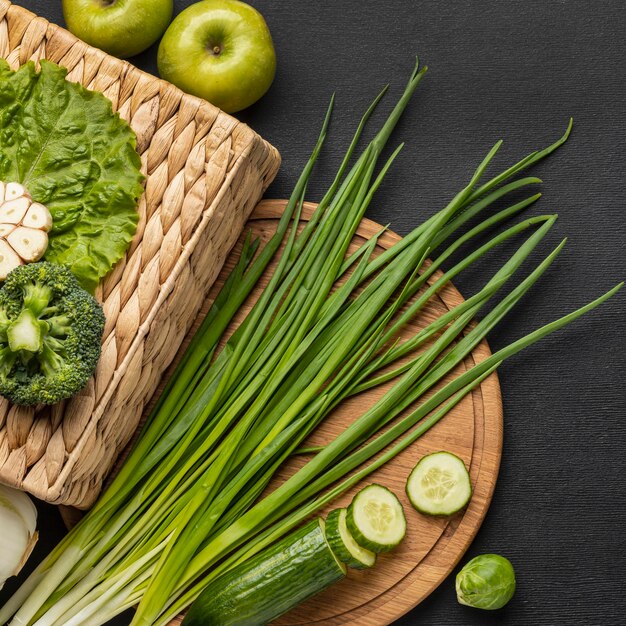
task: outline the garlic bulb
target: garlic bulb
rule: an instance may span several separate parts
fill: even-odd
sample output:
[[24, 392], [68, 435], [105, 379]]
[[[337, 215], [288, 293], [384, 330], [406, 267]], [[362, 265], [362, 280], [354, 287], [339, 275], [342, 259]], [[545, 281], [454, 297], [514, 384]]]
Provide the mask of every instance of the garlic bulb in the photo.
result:
[[38, 538], [36, 530], [37, 511], [31, 499], [25, 493], [0, 484], [0, 590], [4, 585], [7, 579], [18, 574], [30, 555]]
[[25, 187], [18, 183], [12, 182], [6, 184], [0, 181], [0, 280], [4, 280], [10, 271], [20, 265], [39, 260], [44, 254], [48, 245], [48, 237], [47, 233], [52, 227], [52, 217], [49, 211], [44, 205], [34, 202]]

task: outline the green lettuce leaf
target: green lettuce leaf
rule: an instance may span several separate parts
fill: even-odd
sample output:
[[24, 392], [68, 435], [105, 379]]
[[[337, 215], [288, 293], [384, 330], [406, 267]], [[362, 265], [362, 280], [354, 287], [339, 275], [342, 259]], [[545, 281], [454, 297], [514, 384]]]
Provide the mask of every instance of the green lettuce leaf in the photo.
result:
[[111, 102], [101, 94], [65, 80], [66, 70], [50, 62], [42, 61], [39, 74], [31, 61], [14, 72], [0, 59], [0, 180], [20, 182], [29, 190], [34, 200], [47, 206], [52, 214], [54, 223], [45, 257], [48, 261], [68, 265], [84, 287], [93, 291], [99, 282], [124, 255], [136, 230], [138, 220], [137, 203], [143, 191], [140, 158], [136, 151], [136, 138], [129, 125], [113, 112]]

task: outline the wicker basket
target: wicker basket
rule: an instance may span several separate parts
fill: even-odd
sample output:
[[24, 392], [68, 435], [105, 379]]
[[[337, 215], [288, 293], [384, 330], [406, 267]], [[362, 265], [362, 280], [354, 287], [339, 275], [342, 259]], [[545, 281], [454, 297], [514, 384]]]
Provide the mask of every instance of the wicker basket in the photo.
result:
[[276, 150], [243, 124], [202, 100], [184, 94], [173, 86], [85, 44], [65, 30], [5, 0], [0, 0], [0, 54], [15, 68], [28, 61], [45, 58], [69, 68], [68, 79], [104, 93], [136, 132], [147, 186], [139, 206], [140, 224], [129, 252], [98, 289], [107, 318], [102, 355], [95, 376], [80, 395], [64, 403], [38, 410], [13, 406], [0, 398], [0, 482], [26, 490], [46, 501], [85, 508], [92, 504], [101, 489], [103, 479], [138, 425], [145, 404], [153, 394], [166, 367], [171, 362], [249, 214], [278, 169], [279, 156]]

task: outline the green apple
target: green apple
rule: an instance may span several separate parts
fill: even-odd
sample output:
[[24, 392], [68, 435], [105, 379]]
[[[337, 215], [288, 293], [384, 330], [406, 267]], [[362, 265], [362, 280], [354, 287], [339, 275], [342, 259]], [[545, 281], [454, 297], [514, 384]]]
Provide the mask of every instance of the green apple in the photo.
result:
[[124, 58], [136, 55], [148, 48], [160, 38], [170, 22], [173, 14], [173, 0], [62, 0], [63, 12], [68, 29], [80, 39], [113, 55]]
[[170, 25], [161, 42], [158, 53], [158, 65], [160, 76], [187, 92], [205, 99], [227, 112], [231, 113], [244, 109], [258, 100], [269, 88], [275, 75], [276, 59], [272, 39], [265, 20], [257, 10], [245, 3], [237, 0], [203, 0], [183, 11]]

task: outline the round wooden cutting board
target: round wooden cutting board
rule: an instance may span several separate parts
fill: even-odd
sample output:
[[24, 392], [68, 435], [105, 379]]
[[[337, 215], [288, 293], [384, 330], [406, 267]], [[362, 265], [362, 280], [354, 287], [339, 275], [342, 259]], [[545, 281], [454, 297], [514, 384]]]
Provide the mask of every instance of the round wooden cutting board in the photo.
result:
[[[350, 625], [379, 626], [390, 624], [420, 603], [447, 577], [469, 546], [485, 516], [494, 490], [502, 451], [502, 405], [498, 380], [495, 373], [425, 435], [393, 460], [371, 475], [365, 483], [377, 482], [390, 488], [400, 499], [404, 507], [408, 526], [406, 539], [393, 552], [380, 556], [374, 568], [362, 571], [350, 570], [346, 579], [305, 603], [276, 622], [282, 626], [313, 624], [328, 626]], [[423, 455], [438, 450], [447, 450], [460, 456], [469, 468], [473, 487], [473, 496], [466, 510], [450, 519], [427, 517], [413, 510], [405, 494], [405, 482], [412, 468]], [[307, 445], [321, 445], [340, 433], [346, 426], [376, 401], [388, 387], [368, 391], [343, 403], [314, 433]], [[247, 227], [265, 243], [272, 234], [287, 201], [266, 200], [257, 205]], [[443, 289], [404, 332], [402, 336], [409, 336], [446, 311], [463, 301], [461, 294], [451, 285]], [[243, 236], [231, 254], [202, 310], [197, 323], [203, 318], [214, 296], [238, 258]], [[378, 223], [363, 219], [353, 243], [354, 248], [382, 229]], [[488, 344], [484, 341], [450, 378], [490, 355]], [[281, 481], [306, 462], [306, 457], [293, 457], [281, 470], [275, 481]], [[389, 231], [379, 238], [379, 252], [392, 246], [401, 237]], [[322, 515], [339, 506], [347, 506], [362, 484], [333, 503]], [[308, 203], [304, 207], [302, 219], [307, 220], [316, 206]], [[268, 280], [266, 275], [257, 289], [256, 296]], [[234, 328], [241, 320], [241, 316], [233, 322]], [[247, 305], [255, 300], [254, 293]]]

